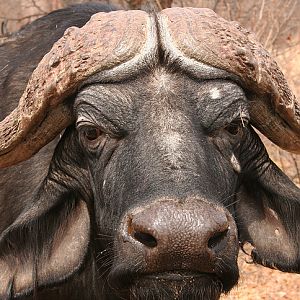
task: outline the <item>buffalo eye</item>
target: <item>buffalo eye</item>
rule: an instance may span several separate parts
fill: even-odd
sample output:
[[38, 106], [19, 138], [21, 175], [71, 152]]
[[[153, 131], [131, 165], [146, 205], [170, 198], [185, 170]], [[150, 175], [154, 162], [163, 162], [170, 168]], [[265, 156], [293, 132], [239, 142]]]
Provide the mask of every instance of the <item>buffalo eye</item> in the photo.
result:
[[94, 142], [97, 138], [98, 140], [99, 136], [103, 133], [97, 128], [94, 128], [90, 127], [92, 128], [88, 128], [83, 131], [84, 137], [87, 141], [92, 142]]
[[233, 137], [237, 137], [242, 135], [244, 127], [246, 127], [247, 123], [247, 120], [242, 119], [238, 119], [231, 122], [224, 128], [227, 132], [228, 133]]
[[79, 131], [80, 137], [81, 140], [83, 144], [89, 148], [94, 149], [98, 147], [100, 143], [103, 133], [98, 127], [92, 126], [82, 126]]

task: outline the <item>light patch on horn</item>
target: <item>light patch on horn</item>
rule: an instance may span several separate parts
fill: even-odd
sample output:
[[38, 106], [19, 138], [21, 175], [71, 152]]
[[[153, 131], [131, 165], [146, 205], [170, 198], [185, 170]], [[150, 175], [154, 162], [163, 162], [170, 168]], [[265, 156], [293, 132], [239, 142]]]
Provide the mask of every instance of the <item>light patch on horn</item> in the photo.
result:
[[238, 173], [242, 172], [241, 171], [241, 167], [239, 162], [234, 154], [232, 154], [230, 161], [232, 165], [234, 170]]

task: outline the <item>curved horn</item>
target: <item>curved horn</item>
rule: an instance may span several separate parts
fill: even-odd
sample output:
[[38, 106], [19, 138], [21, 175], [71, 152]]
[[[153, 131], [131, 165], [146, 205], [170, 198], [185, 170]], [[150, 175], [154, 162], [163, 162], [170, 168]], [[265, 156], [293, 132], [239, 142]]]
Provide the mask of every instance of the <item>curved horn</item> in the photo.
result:
[[96, 13], [82, 28], [72, 27], [66, 30], [62, 38], [58, 40], [40, 62], [32, 74], [27, 86], [20, 100], [17, 108], [0, 123], [0, 167], [6, 167], [17, 163], [29, 158], [50, 141], [73, 120], [71, 106], [65, 101], [79, 86], [85, 80], [90, 76], [99, 72], [105, 77], [111, 73], [119, 74], [131, 72], [139, 65], [145, 64], [147, 55], [152, 56], [156, 43], [151, 42], [156, 36], [152, 18], [147, 13], [140, 11], [117, 11], [108, 13]]
[[199, 62], [225, 71], [236, 76], [238, 80], [248, 92], [251, 103], [251, 123], [271, 140], [279, 146], [291, 152], [300, 153], [300, 106], [289, 88], [285, 78], [276, 63], [262, 46], [256, 41], [255, 36], [235, 22], [230, 22], [220, 17], [209, 9], [181, 8], [164, 9], [159, 15], [159, 26], [162, 46], [169, 56], [181, 61], [188, 59], [195, 65]]

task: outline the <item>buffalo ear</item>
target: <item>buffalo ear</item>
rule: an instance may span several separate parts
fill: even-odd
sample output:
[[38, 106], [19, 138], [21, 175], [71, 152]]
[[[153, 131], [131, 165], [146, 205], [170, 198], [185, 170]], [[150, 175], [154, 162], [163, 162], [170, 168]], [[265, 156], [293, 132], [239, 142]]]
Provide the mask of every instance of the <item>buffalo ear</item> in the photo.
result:
[[74, 201], [70, 199], [70, 203], [54, 208], [38, 219], [31, 222], [22, 228], [14, 228], [12, 232], [8, 232], [2, 243], [0, 259], [0, 299], [6, 299], [13, 295], [15, 296], [25, 294], [40, 286], [47, 286], [62, 281], [71, 275], [80, 268], [86, 255], [90, 237], [90, 221], [87, 206], [85, 202], [80, 200]]
[[239, 230], [240, 240], [242, 243], [249, 242], [254, 246], [251, 255], [254, 261], [265, 266], [278, 269], [282, 271], [300, 273], [300, 191], [278, 167], [271, 161], [270, 165], [264, 173], [256, 179], [245, 180], [237, 194], [236, 212], [236, 217]]
[[49, 173], [33, 195], [32, 199], [28, 199], [28, 205], [15, 221], [5, 230], [0, 234], [0, 299], [9, 299], [30, 293], [40, 287], [52, 285], [64, 280], [76, 272], [82, 265], [87, 254], [90, 238], [90, 220], [87, 203], [83, 200], [88, 197], [84, 190], [88, 189], [88, 181], [86, 169], [80, 163], [80, 158], [82, 154], [79, 150], [74, 130], [68, 127], [57, 146], [49, 168]]

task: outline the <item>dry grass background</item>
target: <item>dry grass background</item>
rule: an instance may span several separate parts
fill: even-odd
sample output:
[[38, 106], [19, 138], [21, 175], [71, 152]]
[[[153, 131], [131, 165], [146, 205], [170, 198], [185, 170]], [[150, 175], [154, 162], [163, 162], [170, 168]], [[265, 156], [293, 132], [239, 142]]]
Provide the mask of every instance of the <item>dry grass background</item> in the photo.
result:
[[[160, 9], [165, 7], [174, 6], [208, 7], [214, 10], [226, 19], [238, 21], [245, 27], [255, 32], [259, 40], [272, 54], [278, 62], [287, 78], [290, 85], [300, 100], [300, 0], [259, 0], [255, 1], [243, 0], [108, 0], [103, 2], [113, 3], [125, 8], [142, 8], [150, 5]], [[287, 299], [300, 300], [300, 275], [284, 273], [248, 263], [249, 257], [241, 252], [239, 258], [240, 273], [241, 277], [239, 284], [229, 295], [223, 296], [221, 300], [274, 300]], [[85, 0], [0, 0], [0, 21], [2, 33], [16, 30], [21, 26], [46, 13], [73, 3], [90, 2]], [[300, 186], [300, 156], [291, 154], [279, 149], [269, 141], [263, 138], [265, 144], [271, 157], [277, 164], [294, 182]]]

